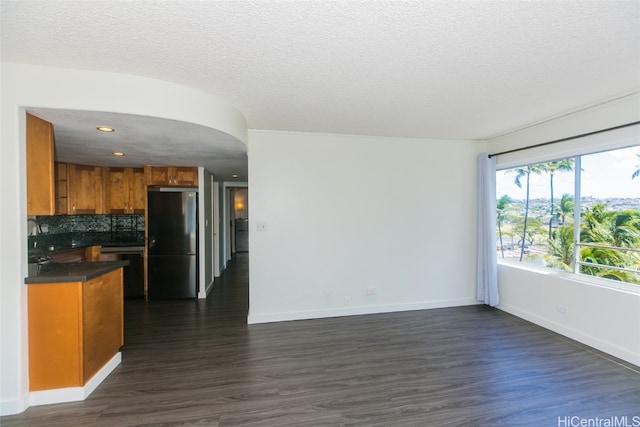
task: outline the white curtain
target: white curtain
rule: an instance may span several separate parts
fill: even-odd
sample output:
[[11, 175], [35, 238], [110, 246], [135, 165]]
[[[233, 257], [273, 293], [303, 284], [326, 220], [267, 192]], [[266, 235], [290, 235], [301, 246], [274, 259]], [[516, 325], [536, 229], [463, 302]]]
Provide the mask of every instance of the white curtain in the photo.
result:
[[477, 193], [478, 197], [477, 210], [477, 251], [476, 274], [476, 299], [492, 307], [498, 305], [499, 299], [497, 281], [496, 223], [496, 167], [495, 157], [490, 158], [486, 152], [478, 156], [478, 186]]

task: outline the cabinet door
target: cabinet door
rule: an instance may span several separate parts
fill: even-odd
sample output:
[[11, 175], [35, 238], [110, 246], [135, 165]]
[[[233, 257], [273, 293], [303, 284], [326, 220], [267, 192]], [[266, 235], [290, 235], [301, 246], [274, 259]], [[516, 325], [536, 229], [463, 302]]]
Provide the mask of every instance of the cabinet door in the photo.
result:
[[82, 303], [83, 307], [82, 313], [83, 365], [83, 385], [91, 378], [117, 353], [124, 342], [123, 325], [123, 268], [102, 275], [83, 283]]
[[104, 207], [102, 177], [101, 168], [92, 166], [76, 165], [69, 164], [67, 173], [68, 175], [68, 198], [69, 208], [68, 210], [70, 214], [100, 214], [104, 213]]
[[196, 167], [174, 167], [172, 173], [172, 185], [185, 186], [198, 186], [198, 172]]
[[145, 176], [143, 168], [136, 168], [132, 170], [130, 185], [130, 213], [139, 214], [144, 214], [146, 209], [146, 193], [147, 189], [145, 183]]
[[173, 186], [194, 187], [198, 187], [198, 172], [197, 167], [169, 167], [147, 166], [145, 168], [145, 176], [146, 184], [150, 186]]
[[158, 185], [169, 185], [170, 179], [169, 177], [170, 175], [169, 167], [146, 166], [144, 169], [146, 185], [151, 185], [149, 186]]
[[83, 283], [78, 282], [31, 285], [27, 286], [28, 300], [29, 383], [29, 391], [35, 391], [83, 386], [82, 336], [83, 326], [81, 322], [82, 298]]
[[107, 213], [116, 214], [143, 214], [146, 206], [146, 190], [144, 170], [141, 168], [105, 168], [104, 183], [105, 181], [105, 209]]
[[54, 146], [53, 127], [50, 123], [27, 113], [26, 118], [26, 150], [27, 172], [27, 215], [51, 215], [55, 214], [54, 175]]
[[129, 213], [129, 199], [130, 201], [129, 180], [130, 171], [125, 168], [111, 168], [111, 167], [104, 170], [105, 174], [104, 178], [105, 186], [105, 205], [107, 213], [116, 214], [122, 214]]

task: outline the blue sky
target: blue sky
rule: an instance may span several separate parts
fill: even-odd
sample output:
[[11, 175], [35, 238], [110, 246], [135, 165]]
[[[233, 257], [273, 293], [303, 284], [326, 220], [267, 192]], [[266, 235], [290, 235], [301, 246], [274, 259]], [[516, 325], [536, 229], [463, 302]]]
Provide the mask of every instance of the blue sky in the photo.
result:
[[[631, 180], [632, 173], [640, 167], [640, 159], [635, 155], [640, 154], [640, 145], [635, 147], [588, 155], [582, 157], [582, 197], [590, 196], [602, 199], [614, 197], [640, 198], [640, 177]], [[522, 190], [514, 184], [515, 174], [498, 171], [496, 176], [497, 182], [497, 197], [507, 194], [514, 199], [525, 199], [526, 194], [525, 187], [526, 179], [522, 179]], [[564, 193], [574, 194], [574, 172], [557, 172], [554, 176], [554, 197], [559, 198]], [[531, 175], [531, 198], [549, 198], [550, 193], [549, 174]]]

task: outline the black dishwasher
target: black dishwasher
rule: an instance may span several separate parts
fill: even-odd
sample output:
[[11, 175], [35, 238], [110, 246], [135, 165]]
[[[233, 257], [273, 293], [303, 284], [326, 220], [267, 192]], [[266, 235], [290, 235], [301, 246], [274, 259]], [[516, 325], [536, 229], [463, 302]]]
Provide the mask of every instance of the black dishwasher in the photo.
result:
[[144, 298], [144, 246], [106, 246], [101, 248], [101, 260], [129, 260], [129, 265], [124, 268], [123, 275], [123, 293], [125, 298]]

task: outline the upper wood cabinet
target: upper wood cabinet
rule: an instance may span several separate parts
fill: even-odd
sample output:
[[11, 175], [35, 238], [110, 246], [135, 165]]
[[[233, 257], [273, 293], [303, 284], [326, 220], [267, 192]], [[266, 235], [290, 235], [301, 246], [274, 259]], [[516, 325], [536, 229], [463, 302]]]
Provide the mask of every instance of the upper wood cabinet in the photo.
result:
[[145, 180], [144, 168], [132, 168], [131, 191], [131, 203], [132, 213], [137, 214], [144, 214], [146, 210], [146, 204], [147, 190]]
[[54, 157], [54, 137], [52, 124], [28, 113], [26, 119], [26, 147], [27, 179], [27, 215], [51, 215], [55, 214]]
[[104, 200], [103, 185], [102, 168], [93, 166], [89, 166], [69, 164], [67, 168], [68, 200], [68, 208], [67, 213], [72, 214], [104, 214]]
[[54, 165], [55, 175], [55, 214], [68, 214], [68, 182], [67, 178], [68, 164], [60, 162], [55, 162]]
[[147, 186], [173, 186], [194, 187], [198, 187], [198, 172], [197, 167], [171, 167], [145, 166], [145, 181]]
[[109, 167], [104, 169], [105, 205], [105, 209], [106, 213], [117, 214], [142, 214], [145, 212], [146, 200], [146, 191], [144, 170], [141, 168], [113, 168]]

